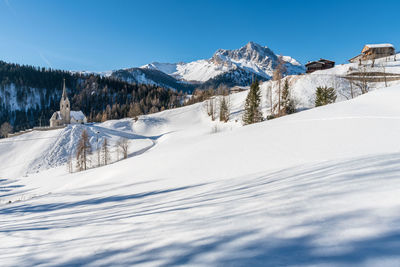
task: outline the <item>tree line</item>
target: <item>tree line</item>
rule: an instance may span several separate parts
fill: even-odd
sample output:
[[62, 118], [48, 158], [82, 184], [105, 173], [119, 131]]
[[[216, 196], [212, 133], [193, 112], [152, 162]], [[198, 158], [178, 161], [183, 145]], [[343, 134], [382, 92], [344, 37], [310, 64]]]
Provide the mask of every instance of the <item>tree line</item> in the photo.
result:
[[37, 126], [47, 126], [52, 113], [59, 110], [59, 103], [62, 91], [62, 80], [65, 79], [72, 110], [82, 110], [86, 115], [89, 122], [96, 122], [127, 117], [136, 117], [142, 114], [147, 114], [182, 106], [186, 97], [185, 93], [153, 85], [141, 84], [132, 84], [110, 77], [105, 77], [94, 74], [73, 73], [65, 71], [8, 63], [0, 61], [0, 117], [0, 125], [8, 121], [16, 131], [18, 131]]

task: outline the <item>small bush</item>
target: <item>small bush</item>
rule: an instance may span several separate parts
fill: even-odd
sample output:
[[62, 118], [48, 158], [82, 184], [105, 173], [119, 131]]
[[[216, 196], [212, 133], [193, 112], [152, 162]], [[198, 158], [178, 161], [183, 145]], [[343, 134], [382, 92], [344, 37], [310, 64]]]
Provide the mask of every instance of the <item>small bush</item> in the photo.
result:
[[330, 104], [335, 102], [337, 97], [335, 89], [331, 87], [323, 86], [325, 87], [317, 87], [316, 91], [316, 95], [315, 104], [316, 107], [325, 105]]

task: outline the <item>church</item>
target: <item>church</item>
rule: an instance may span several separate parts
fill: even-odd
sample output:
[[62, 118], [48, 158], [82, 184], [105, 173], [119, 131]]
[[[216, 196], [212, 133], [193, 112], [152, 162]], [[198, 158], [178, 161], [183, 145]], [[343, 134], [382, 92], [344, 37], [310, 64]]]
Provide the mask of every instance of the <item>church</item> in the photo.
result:
[[50, 119], [50, 127], [55, 127], [64, 125], [69, 124], [80, 124], [87, 123], [87, 119], [83, 112], [81, 111], [71, 111], [70, 108], [70, 102], [67, 95], [65, 84], [65, 78], [64, 80], [63, 87], [63, 91], [60, 103], [60, 110], [56, 112], [55, 111]]

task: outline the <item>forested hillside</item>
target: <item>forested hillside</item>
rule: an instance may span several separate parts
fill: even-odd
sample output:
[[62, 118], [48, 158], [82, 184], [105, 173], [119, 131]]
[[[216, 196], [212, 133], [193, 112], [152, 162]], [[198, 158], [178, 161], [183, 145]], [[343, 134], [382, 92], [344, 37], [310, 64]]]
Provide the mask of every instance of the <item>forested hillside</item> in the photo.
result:
[[72, 110], [82, 110], [86, 115], [89, 121], [101, 121], [126, 117], [134, 117], [141, 114], [146, 114], [180, 106], [184, 97], [183, 93], [153, 85], [127, 83], [111, 77], [103, 77], [93, 74], [88, 75], [76, 73], [72, 75], [70, 72], [8, 63], [0, 61], [0, 125], [7, 121], [11, 123], [16, 131], [37, 126], [48, 125], [51, 114], [59, 109], [59, 101], [62, 90], [62, 80], [65, 79], [69, 97], [71, 102]]

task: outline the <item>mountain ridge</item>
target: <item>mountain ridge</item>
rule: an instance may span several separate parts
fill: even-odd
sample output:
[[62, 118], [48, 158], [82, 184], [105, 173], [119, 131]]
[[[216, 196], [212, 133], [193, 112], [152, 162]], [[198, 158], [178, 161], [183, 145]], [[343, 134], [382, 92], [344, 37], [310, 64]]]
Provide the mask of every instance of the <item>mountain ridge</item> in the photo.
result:
[[[156, 70], [164, 73], [181, 82], [192, 84], [202, 84], [206, 83], [212, 85], [215, 80], [221, 82], [222, 77], [232, 77], [227, 81], [229, 85], [249, 85], [242, 82], [249, 81], [255, 75], [263, 80], [268, 80], [272, 78], [273, 72], [278, 65], [281, 59], [287, 69], [284, 75], [291, 75], [304, 73], [305, 69], [303, 65], [293, 58], [289, 56], [276, 55], [269, 47], [260, 45], [254, 42], [250, 42], [238, 49], [231, 50], [227, 49], [218, 49], [210, 59], [201, 59], [189, 62], [167, 63], [153, 62], [134, 69]], [[161, 84], [156, 80], [151, 80], [150, 83]], [[112, 71], [112, 75], [121, 70]]]

